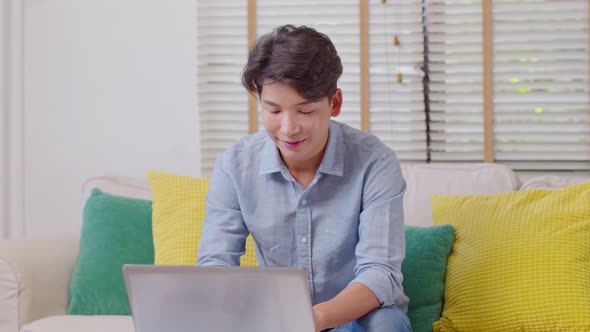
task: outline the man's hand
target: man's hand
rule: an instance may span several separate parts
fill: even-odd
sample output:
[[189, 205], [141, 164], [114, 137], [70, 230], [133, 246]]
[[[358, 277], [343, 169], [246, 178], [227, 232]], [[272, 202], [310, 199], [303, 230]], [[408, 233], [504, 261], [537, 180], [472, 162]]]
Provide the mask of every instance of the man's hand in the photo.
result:
[[328, 328], [332, 328], [352, 321], [361, 317], [380, 306], [380, 302], [371, 290], [365, 286], [359, 283], [352, 283], [335, 297], [328, 301], [317, 304], [313, 306], [313, 316], [315, 324], [315, 330], [318, 332]]

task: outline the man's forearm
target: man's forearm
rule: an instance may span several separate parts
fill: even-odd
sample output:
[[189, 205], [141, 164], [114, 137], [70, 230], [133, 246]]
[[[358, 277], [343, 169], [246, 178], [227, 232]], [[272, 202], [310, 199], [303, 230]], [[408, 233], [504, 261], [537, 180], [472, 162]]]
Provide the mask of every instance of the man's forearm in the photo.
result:
[[363, 316], [377, 308], [381, 305], [378, 299], [370, 289], [362, 284], [358, 283], [352, 283], [343, 290], [335, 297], [328, 301], [317, 304], [313, 307], [314, 314], [314, 318], [316, 322], [316, 330], [321, 330], [338, 326], [350, 322]]

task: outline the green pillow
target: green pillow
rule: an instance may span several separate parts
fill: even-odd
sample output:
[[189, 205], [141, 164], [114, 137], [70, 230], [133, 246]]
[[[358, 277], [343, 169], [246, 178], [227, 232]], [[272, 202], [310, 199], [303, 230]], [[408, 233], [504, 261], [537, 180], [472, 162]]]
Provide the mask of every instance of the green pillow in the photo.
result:
[[94, 188], [84, 207], [79, 254], [72, 276], [69, 289], [69, 297], [68, 314], [77, 315], [130, 315], [130, 310], [122, 272], [122, 265], [127, 263], [140, 264], [154, 264], [154, 250], [152, 236], [152, 201], [110, 195]]
[[445, 274], [446, 274], [447, 260], [453, 246], [454, 238], [454, 228], [450, 225], [428, 227], [405, 226], [406, 246], [406, 257], [402, 265], [402, 272], [404, 276], [403, 285], [405, 293], [410, 299], [408, 310], [408, 315], [414, 332], [433, 331], [432, 324], [440, 318], [443, 305]]

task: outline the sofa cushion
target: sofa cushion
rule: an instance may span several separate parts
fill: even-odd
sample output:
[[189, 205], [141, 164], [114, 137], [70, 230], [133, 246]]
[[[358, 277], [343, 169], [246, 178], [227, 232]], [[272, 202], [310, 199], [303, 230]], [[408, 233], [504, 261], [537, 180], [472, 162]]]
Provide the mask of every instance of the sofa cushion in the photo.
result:
[[[153, 194], [153, 232], [155, 255], [155, 264], [176, 265], [195, 265], [197, 258], [197, 251], [202, 230], [202, 222], [205, 217], [205, 198], [208, 190], [209, 178], [197, 178], [154, 171], [149, 171], [148, 178]], [[256, 258], [252, 237], [248, 236], [246, 243], [246, 252], [240, 259], [241, 266], [257, 266], [258, 262]]]
[[80, 250], [70, 284], [68, 313], [86, 315], [128, 315], [130, 311], [122, 271], [122, 264], [153, 264], [154, 258], [151, 225], [151, 201], [129, 198], [107, 194], [95, 189], [87, 201], [83, 213], [83, 222], [80, 241]]
[[504, 165], [484, 163], [470, 164], [448, 164], [438, 163], [436, 164], [402, 164], [402, 172], [407, 184], [407, 188], [404, 198], [404, 214], [405, 224], [424, 227], [432, 225], [431, 196], [435, 194], [480, 195], [485, 195], [518, 190], [518, 180], [515, 173], [509, 168]]
[[590, 181], [558, 190], [528, 190], [484, 196], [434, 196], [433, 201], [433, 216], [436, 224], [453, 224], [456, 232], [456, 240], [448, 262], [445, 289], [445, 303], [441, 320], [435, 324], [435, 331], [589, 331], [590, 325]]
[[69, 316], [51, 316], [28, 324], [23, 327], [21, 332], [107, 332], [135, 332], [132, 318], [129, 316], [78, 316], [73, 315]]
[[405, 294], [409, 297], [408, 315], [414, 332], [425, 332], [432, 331], [432, 324], [440, 318], [443, 302], [444, 287], [447, 259], [453, 245], [454, 237], [454, 228], [449, 225], [424, 227], [405, 226], [406, 242], [406, 256], [401, 268], [404, 276], [403, 285]]

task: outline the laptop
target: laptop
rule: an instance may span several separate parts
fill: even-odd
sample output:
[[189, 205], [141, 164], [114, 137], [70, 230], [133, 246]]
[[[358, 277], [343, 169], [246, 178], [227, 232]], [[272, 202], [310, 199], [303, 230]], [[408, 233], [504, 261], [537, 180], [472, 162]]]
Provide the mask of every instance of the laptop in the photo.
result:
[[136, 332], [185, 332], [189, 331], [218, 332], [274, 332], [278, 331], [291, 332], [315, 332], [311, 296], [305, 270], [292, 268], [220, 267], [177, 266], [154, 265], [124, 265], [123, 270], [129, 301]]

